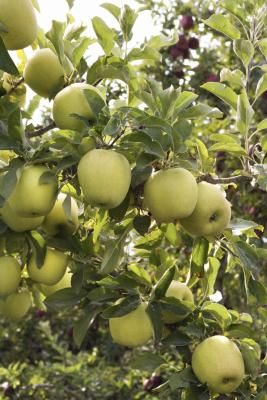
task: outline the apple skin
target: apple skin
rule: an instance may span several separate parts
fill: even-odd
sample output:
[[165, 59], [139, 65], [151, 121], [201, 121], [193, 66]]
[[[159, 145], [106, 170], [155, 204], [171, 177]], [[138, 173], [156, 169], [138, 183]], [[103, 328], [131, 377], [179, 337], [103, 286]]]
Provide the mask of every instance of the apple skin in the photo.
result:
[[54, 285], [48, 285], [40, 284], [39, 283], [38, 288], [46, 297], [62, 289], [69, 288], [71, 287], [72, 272], [71, 271], [68, 267], [64, 275], [61, 280]]
[[13, 321], [17, 321], [22, 319], [27, 313], [31, 307], [32, 305], [32, 300], [30, 292], [28, 290], [24, 290], [18, 293], [13, 293], [8, 296], [4, 302], [2, 309], [3, 316]]
[[31, 0], [0, 0], [0, 23], [4, 24], [8, 31], [7, 33], [1, 32], [1, 36], [7, 49], [10, 50], [16, 50], [25, 48], [33, 43], [37, 36], [38, 29], [36, 17], [34, 9]]
[[118, 343], [118, 344], [132, 348], [144, 345], [153, 337], [153, 329], [152, 324], [148, 315], [146, 312], [147, 304], [142, 302], [135, 310], [121, 317], [111, 318], [109, 321], [109, 326], [110, 332], [114, 342]]
[[[30, 218], [44, 216], [48, 214], [53, 207], [56, 200], [57, 192], [57, 179], [49, 169], [41, 165], [32, 165], [28, 166], [24, 166], [15, 188], [8, 199], [9, 206], [12, 208], [15, 213], [22, 217], [28, 217]], [[44, 181], [39, 182], [43, 176]]]
[[59, 92], [56, 96], [54, 100], [53, 107], [53, 117], [57, 127], [61, 129], [66, 129], [82, 131], [85, 126], [83, 121], [69, 114], [76, 114], [81, 116], [89, 120], [94, 121], [96, 117], [93, 111], [88, 103], [84, 94], [83, 90], [88, 89], [95, 91], [105, 102], [105, 100], [101, 92], [95, 87], [91, 85], [84, 83], [74, 83], [65, 88]]
[[1, 212], [1, 217], [2, 219], [9, 228], [15, 232], [23, 232], [35, 229], [36, 228], [41, 225], [44, 219], [44, 217], [29, 218], [22, 217], [15, 213], [11, 207], [10, 207], [8, 202], [5, 202], [4, 206], [3, 207], [0, 212]]
[[60, 87], [62, 87], [64, 83], [64, 71], [62, 65], [61, 65], [57, 56], [52, 50], [48, 48], [36, 50], [32, 56], [27, 62], [23, 73], [25, 82], [32, 90], [40, 96], [46, 98], [52, 97]]
[[[173, 280], [170, 285], [165, 294], [165, 297], [175, 297], [176, 299], [188, 301], [194, 303], [194, 298], [192, 292], [188, 286], [184, 283], [174, 280]], [[167, 324], [171, 324], [175, 323], [184, 319], [184, 317], [180, 315], [175, 314], [174, 312], [168, 311], [164, 311], [162, 314], [162, 318], [163, 322]]]
[[243, 357], [239, 349], [235, 343], [226, 337], [220, 335], [216, 335], [206, 339], [197, 346], [193, 353], [192, 360], [192, 367], [195, 374], [201, 383], [205, 384], [206, 383], [210, 390], [216, 393], [224, 394], [233, 392], [237, 388], [238, 388], [244, 378], [245, 372]]
[[18, 262], [14, 257], [8, 256], [1, 256], [0, 259], [0, 296], [5, 296], [10, 294], [16, 291], [20, 283], [21, 277], [21, 268]]
[[179, 220], [184, 229], [192, 235], [200, 236], [213, 237], [220, 235], [222, 233], [229, 223], [231, 218], [231, 205], [227, 200], [224, 193], [219, 186], [202, 181], [198, 185], [198, 197], [196, 206], [192, 214], [189, 217]]
[[83, 192], [84, 197], [87, 203], [93, 206], [109, 209], [117, 207], [125, 198], [129, 189], [131, 180], [131, 170], [129, 162], [123, 155], [112, 150], [98, 149], [94, 149], [85, 154], [81, 159], [78, 165], [78, 179]]
[[34, 281], [42, 284], [49, 285], [54, 285], [58, 283], [63, 277], [66, 271], [69, 260], [67, 255], [60, 251], [51, 248], [47, 248], [47, 249], [43, 265], [38, 269], [34, 255], [31, 257], [27, 267], [29, 277]]
[[64, 211], [63, 205], [65, 198], [66, 200], [67, 195], [63, 193], [59, 193], [58, 197], [55, 203], [53, 208], [47, 216], [46, 216], [42, 225], [43, 228], [48, 235], [55, 235], [59, 233], [74, 234], [79, 226], [78, 214], [79, 210], [76, 200], [71, 196], [71, 220], [68, 220], [67, 216]]
[[145, 184], [144, 189], [144, 204], [149, 210], [158, 223], [170, 223], [190, 215], [194, 210], [197, 200], [197, 196], [198, 190], [196, 181], [194, 177], [190, 172], [183, 168], [173, 168], [171, 169], [161, 170], [151, 175]]

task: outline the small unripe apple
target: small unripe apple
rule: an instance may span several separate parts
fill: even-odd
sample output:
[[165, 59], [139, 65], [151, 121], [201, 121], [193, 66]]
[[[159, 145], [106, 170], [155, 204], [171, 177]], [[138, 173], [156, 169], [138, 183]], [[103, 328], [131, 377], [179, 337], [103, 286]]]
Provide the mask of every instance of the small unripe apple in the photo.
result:
[[57, 56], [52, 50], [48, 48], [43, 48], [35, 51], [32, 56], [27, 62], [23, 73], [25, 82], [32, 90], [40, 96], [45, 98], [52, 97], [63, 86], [64, 80], [64, 71], [62, 65], [61, 65]]
[[65, 234], [71, 234], [75, 233], [79, 226], [78, 214], [79, 212], [78, 206], [76, 200], [70, 196], [70, 214], [69, 216], [65, 213], [63, 204], [65, 200], [66, 202], [67, 195], [63, 193], [59, 193], [59, 194], [53, 208], [50, 212], [45, 218], [43, 222], [42, 226], [46, 233], [50, 235], [55, 235], [59, 233]]
[[216, 335], [206, 339], [197, 346], [193, 353], [192, 360], [192, 367], [195, 374], [202, 384], [207, 384], [210, 390], [216, 393], [223, 394], [230, 393], [237, 389], [243, 380], [245, 375], [245, 369], [242, 355], [236, 344], [232, 341], [224, 336]]
[[0, 0], [0, 24], [1, 22], [8, 32], [0, 32], [0, 36], [1, 36], [7, 49], [10, 50], [15, 50], [22, 49], [32, 44], [37, 36], [38, 27], [35, 13], [33, 5], [31, 0]]
[[10, 256], [1, 256], [0, 259], [0, 296], [5, 296], [12, 293], [16, 291], [20, 283], [21, 277], [21, 268], [18, 262], [14, 257]]
[[19, 216], [9, 205], [8, 201], [6, 201], [3, 208], [1, 210], [1, 217], [2, 219], [9, 228], [15, 232], [23, 232], [34, 229], [41, 225], [44, 219], [44, 217], [34, 217], [36, 218], [23, 217]]
[[57, 180], [54, 174], [47, 168], [41, 165], [31, 165], [27, 166], [24, 166], [20, 172], [20, 176], [16, 185], [8, 200], [9, 205], [15, 213], [22, 217], [28, 217], [30, 218], [43, 216], [48, 214], [53, 207], [56, 200], [57, 190]]
[[186, 231], [193, 235], [200, 236], [212, 237], [220, 235], [229, 224], [231, 216], [231, 205], [227, 200], [224, 193], [219, 186], [202, 181], [198, 185], [198, 193], [197, 202], [194, 210], [191, 215], [186, 218], [180, 220], [181, 225], [185, 228]]
[[184, 30], [188, 30], [192, 29], [194, 25], [194, 21], [192, 16], [188, 15], [183, 15], [180, 20], [180, 24], [181, 26]]
[[53, 117], [55, 121], [57, 127], [61, 129], [82, 130], [85, 126], [84, 122], [72, 114], [76, 114], [90, 121], [93, 121], [97, 118], [94, 112], [91, 108], [88, 102], [84, 93], [84, 90], [88, 89], [96, 93], [103, 102], [105, 102], [105, 99], [100, 90], [93, 86], [85, 83], [74, 83], [60, 91], [56, 96], [54, 100], [53, 107]]
[[[165, 294], [165, 297], [173, 297], [177, 299], [187, 301], [189, 302], [194, 303], [194, 298], [192, 292], [188, 286], [184, 283], [174, 280], [173, 280], [167, 290]], [[175, 323], [184, 319], [184, 317], [175, 313], [171, 311], [164, 311], [162, 314], [162, 318], [165, 323], [167, 324], [171, 324]]]
[[28, 290], [24, 290], [18, 293], [13, 293], [9, 295], [6, 299], [4, 303], [3, 310], [3, 315], [7, 318], [11, 320], [16, 321], [22, 319], [27, 313], [28, 312], [32, 305], [32, 301], [30, 292]]
[[94, 149], [85, 154], [80, 161], [78, 165], [78, 177], [86, 202], [94, 206], [110, 209], [117, 207], [125, 198], [129, 189], [131, 180], [131, 169], [128, 161], [125, 156], [112, 150], [98, 149]]
[[114, 342], [131, 348], [144, 345], [152, 338], [153, 334], [153, 329], [152, 324], [148, 315], [146, 312], [147, 304], [142, 302], [135, 310], [121, 317], [112, 318], [109, 320], [109, 324], [110, 332]]
[[194, 49], [195, 50], [199, 48], [199, 42], [198, 38], [194, 37], [190, 37], [192, 38], [189, 38], [188, 42], [188, 46], [190, 49]]
[[198, 190], [196, 181], [194, 177], [190, 172], [183, 168], [170, 168], [172, 169], [161, 170], [151, 175], [145, 184], [144, 189], [144, 204], [149, 210], [158, 223], [164, 223], [175, 222], [175, 221], [190, 215], [194, 210], [197, 200], [197, 196]]
[[43, 284], [48, 285], [54, 285], [58, 283], [63, 277], [66, 271], [69, 259], [67, 255], [60, 251], [51, 248], [47, 248], [45, 257], [43, 265], [40, 267], [37, 266], [36, 260], [34, 254], [30, 259], [27, 268], [29, 276], [33, 281]]

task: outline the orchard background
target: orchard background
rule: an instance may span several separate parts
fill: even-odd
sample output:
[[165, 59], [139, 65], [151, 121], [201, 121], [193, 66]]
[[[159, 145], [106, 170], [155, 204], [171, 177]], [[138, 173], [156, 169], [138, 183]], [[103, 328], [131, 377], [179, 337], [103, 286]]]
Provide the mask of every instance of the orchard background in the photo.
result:
[[[54, 93], [44, 107], [38, 94], [24, 100], [29, 90], [22, 77], [27, 59], [23, 49], [9, 52], [0, 38], [0, 171], [1, 175], [0, 198], [2, 208], [17, 183], [18, 170], [24, 165], [45, 165], [56, 175], [60, 189], [77, 200], [79, 207], [79, 228], [73, 235], [64, 233], [48, 234], [42, 227], [24, 232], [15, 232], [0, 220], [0, 239], [1, 255], [14, 255], [23, 268], [33, 253], [41, 266], [47, 246], [69, 254], [72, 277], [71, 286], [45, 297], [24, 268], [19, 290], [31, 291], [32, 308], [16, 322], [2, 312], [0, 335], [0, 396], [4, 399], [159, 399], [207, 400], [244, 399], [267, 400], [267, 261], [266, 214], [267, 166], [266, 162], [267, 130], [267, 10], [263, 0], [187, 1], [161, 1], [139, 0], [136, 11], [125, 4], [122, 8], [106, 3], [102, 6], [112, 15], [116, 28], [110, 28], [100, 16], [87, 23], [93, 26], [94, 36], [87, 37], [84, 28], [72, 16], [73, 1], [67, 0], [69, 9], [65, 22], [53, 21], [49, 32], [40, 31], [32, 45], [33, 51], [49, 47], [57, 54], [65, 72], [64, 87], [76, 82], [86, 82], [106, 92], [106, 104], [86, 96], [97, 117], [94, 122], [75, 116], [84, 127], [78, 131], [56, 128], [52, 115]], [[232, 217], [229, 226], [216, 238], [195, 237], [187, 233], [179, 223], [158, 224], [143, 204], [143, 186], [153, 171], [175, 166], [189, 170], [197, 180], [222, 185], [232, 206]], [[131, 164], [132, 174], [130, 190], [122, 204], [109, 210], [89, 206], [84, 199], [77, 176], [77, 164], [94, 142], [97, 148], [113, 150], [123, 154]], [[198, 343], [212, 335], [226, 335], [240, 347], [245, 364], [246, 374], [242, 383], [233, 393], [221, 395], [210, 393], [206, 385], [201, 385], [191, 369], [192, 352]], [[141, 299], [149, 302], [148, 312], [153, 324], [154, 338], [144, 345], [131, 349], [112, 342], [107, 320], [132, 312], [138, 305]], [[131, 32], [140, 12], [147, 9], [152, 12], [154, 24], [161, 28], [161, 34], [150, 38], [137, 47]], [[167, 300], [165, 292], [173, 279], [186, 282], [193, 292], [195, 303]], [[184, 318], [179, 322], [164, 327], [160, 310], [169, 307]], [[97, 42], [101, 51], [99, 57], [91, 57]], [[65, 203], [64, 211], [69, 218], [70, 208]], [[39, 126], [35, 123], [36, 114], [43, 123]], [[34, 6], [38, 15], [38, 1], [33, 1]], [[0, 25], [0, 35], [6, 29]], [[28, 191], [26, 198], [34, 194]]]

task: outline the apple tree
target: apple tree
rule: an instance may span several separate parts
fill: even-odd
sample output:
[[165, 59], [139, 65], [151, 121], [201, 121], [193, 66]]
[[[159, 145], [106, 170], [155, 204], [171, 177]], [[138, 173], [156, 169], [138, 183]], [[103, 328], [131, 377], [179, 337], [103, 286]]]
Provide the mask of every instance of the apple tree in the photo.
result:
[[[69, 12], [65, 22], [53, 21], [49, 32], [37, 29], [38, 3], [24, 0], [17, 6], [14, 0], [0, 0], [0, 63], [1, 85], [0, 110], [0, 215], [0, 311], [2, 320], [19, 325], [23, 319], [30, 318], [32, 309], [66, 313], [73, 318], [73, 338], [76, 348], [81, 347], [90, 331], [107, 331], [119, 348], [133, 350], [132, 368], [152, 375], [147, 385], [156, 397], [187, 400], [232, 399], [267, 400], [267, 330], [266, 213], [267, 170], [266, 165], [266, 137], [267, 121], [257, 107], [260, 98], [267, 90], [267, 31], [267, 9], [264, 0], [222, 1], [215, 11], [205, 2], [196, 11], [204, 15], [181, 15], [179, 33], [173, 32], [175, 25], [164, 26], [163, 33], [147, 40], [138, 47], [134, 44], [133, 31], [138, 13], [127, 5], [121, 8], [106, 2], [101, 6], [113, 16], [117, 28], [112, 28], [98, 15], [91, 20], [95, 36], [86, 36], [86, 26], [78, 25], [71, 13], [74, 1], [68, 0]], [[186, 36], [199, 22], [203, 34], [217, 35], [220, 51], [214, 55], [216, 72], [204, 78], [203, 83], [174, 64], [194, 55], [199, 69], [207, 53], [199, 51], [199, 38]], [[253, 220], [245, 208], [247, 202], [253, 202], [255, 191], [261, 218]], [[43, 125], [37, 127], [33, 120], [37, 112], [42, 115]], [[223, 45], [231, 55], [229, 64], [222, 61], [224, 56]], [[90, 61], [96, 45], [101, 49], [101, 54]], [[42, 98], [48, 99], [46, 110], [40, 108]], [[154, 2], [141, 0], [141, 4], [154, 8]], [[30, 58], [23, 49], [30, 45], [33, 51]], [[29, 100], [29, 88], [36, 94]]]

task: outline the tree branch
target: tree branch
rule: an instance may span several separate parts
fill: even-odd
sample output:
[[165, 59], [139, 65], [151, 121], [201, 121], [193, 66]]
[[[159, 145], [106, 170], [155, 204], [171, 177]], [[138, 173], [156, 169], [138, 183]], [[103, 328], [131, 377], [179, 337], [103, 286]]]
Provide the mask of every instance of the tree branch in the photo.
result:
[[126, 126], [124, 129], [122, 129], [120, 133], [114, 137], [114, 139], [110, 142], [108, 146], [109, 148], [113, 147], [114, 144], [122, 137], [126, 130]]
[[25, 134], [27, 138], [32, 138], [36, 137], [41, 136], [50, 130], [54, 129], [56, 126], [55, 122], [53, 120], [53, 122], [46, 126], [33, 131], [26, 131]]
[[209, 174], [205, 174], [197, 178], [197, 180], [198, 182], [205, 181], [209, 183], [218, 184], [225, 184], [233, 182], [234, 183], [245, 181], [250, 181], [254, 178], [251, 176], [241, 175], [237, 175], [230, 177], [221, 178], [219, 177], [215, 177]]

